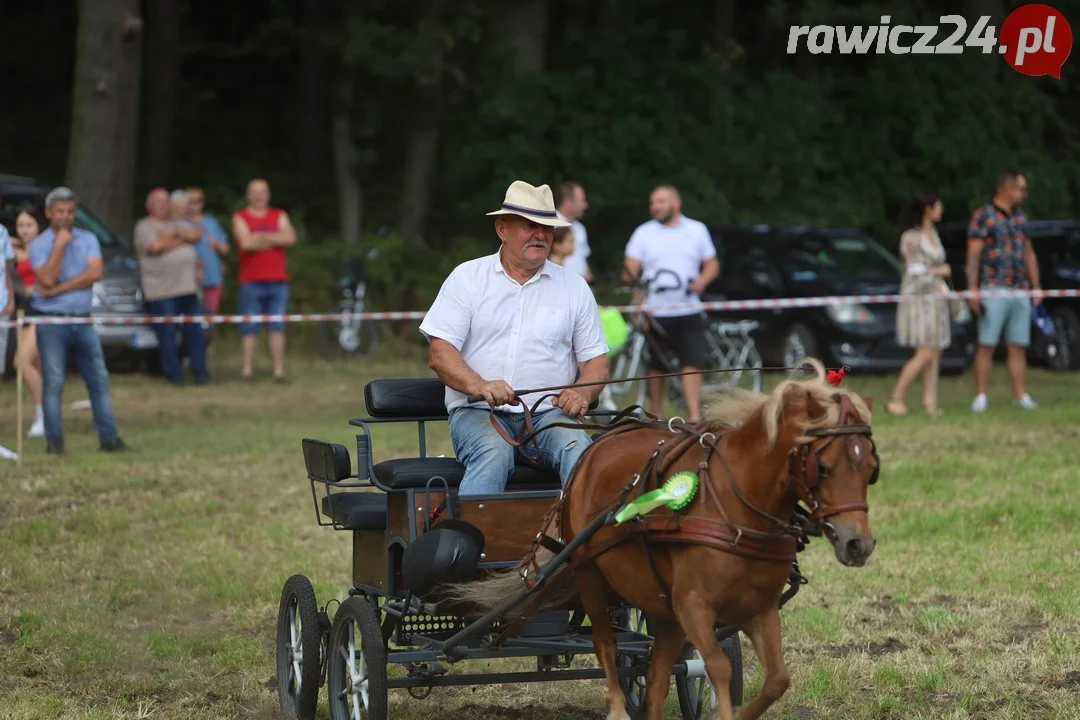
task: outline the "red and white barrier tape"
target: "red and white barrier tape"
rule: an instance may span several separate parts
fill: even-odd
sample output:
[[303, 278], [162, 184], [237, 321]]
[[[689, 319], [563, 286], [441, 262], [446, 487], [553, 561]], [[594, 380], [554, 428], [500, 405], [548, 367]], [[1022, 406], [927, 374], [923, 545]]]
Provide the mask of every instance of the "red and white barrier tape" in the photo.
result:
[[[311, 313], [268, 315], [190, 315], [164, 316], [136, 315], [120, 316], [98, 315], [86, 317], [30, 316], [23, 318], [22, 323], [26, 325], [37, 324], [144, 325], [173, 323], [239, 324], [253, 322], [283, 322], [287, 323], [357, 319], [364, 320], [419, 320], [425, 317], [427, 311], [391, 311], [358, 313]], [[980, 292], [966, 291], [914, 296], [896, 294], [810, 297], [806, 298], [762, 299], [707, 302], [680, 305], [664, 306], [664, 310], [679, 309], [717, 311], [804, 308], [837, 305], [897, 303], [907, 301], [933, 299], [961, 299], [973, 297], [1008, 297], [1023, 296], [1047, 298], [1080, 297], [1080, 290], [1074, 289], [1056, 290], [985, 290]], [[648, 306], [610, 306], [620, 312], [630, 313], [640, 309], [649, 310]], [[0, 327], [7, 328], [14, 327], [17, 323], [11, 320], [0, 320]]]

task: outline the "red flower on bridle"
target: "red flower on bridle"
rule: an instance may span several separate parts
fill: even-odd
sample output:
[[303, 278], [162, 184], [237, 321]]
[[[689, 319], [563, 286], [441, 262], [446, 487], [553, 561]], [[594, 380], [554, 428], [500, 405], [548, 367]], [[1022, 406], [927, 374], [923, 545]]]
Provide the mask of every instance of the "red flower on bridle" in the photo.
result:
[[850, 369], [846, 366], [842, 366], [839, 370], [828, 370], [826, 376], [826, 382], [838, 388], [844, 376], [846, 371]]

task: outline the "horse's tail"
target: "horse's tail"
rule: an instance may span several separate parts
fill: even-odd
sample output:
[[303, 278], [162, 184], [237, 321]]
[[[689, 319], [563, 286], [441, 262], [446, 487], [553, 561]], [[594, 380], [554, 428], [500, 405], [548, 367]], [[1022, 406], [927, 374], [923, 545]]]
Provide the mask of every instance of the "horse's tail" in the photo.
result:
[[[444, 597], [453, 602], [472, 606], [483, 613], [490, 611], [512, 597], [526, 587], [518, 567], [505, 571], [494, 573], [484, 579], [445, 586]], [[561, 586], [554, 589], [537, 609], [542, 610], [560, 606], [575, 598], [578, 593], [576, 585], [564, 568], [553, 575], [545, 582], [545, 587], [556, 582]], [[536, 553], [535, 558], [537, 565], [542, 568], [554, 558], [554, 554], [541, 547]], [[524, 599], [506, 612], [506, 616], [518, 616], [527, 604], [533, 601], [533, 595], [526, 595]]]

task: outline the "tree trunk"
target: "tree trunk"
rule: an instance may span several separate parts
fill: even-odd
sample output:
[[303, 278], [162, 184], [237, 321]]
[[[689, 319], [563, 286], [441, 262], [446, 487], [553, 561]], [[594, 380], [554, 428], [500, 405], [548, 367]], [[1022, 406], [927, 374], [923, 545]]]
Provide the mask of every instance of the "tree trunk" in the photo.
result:
[[548, 0], [520, 0], [520, 2], [507, 5], [503, 12], [501, 37], [503, 41], [503, 49], [509, 60], [507, 67], [511, 79], [517, 79], [531, 73], [543, 71], [545, 63], [549, 21]]
[[737, 0], [715, 0], [714, 6], [713, 29], [713, 49], [723, 57], [728, 57], [732, 50], [736, 13]]
[[327, 145], [326, 140], [327, 79], [329, 60], [329, 52], [320, 39], [328, 31], [324, 0], [304, 0], [302, 5], [303, 25], [310, 31], [302, 35], [297, 109], [296, 144], [301, 175], [311, 184], [318, 184], [325, 167]]
[[146, 86], [148, 90], [150, 110], [145, 137], [142, 178], [148, 188], [160, 186], [169, 188], [173, 178], [173, 172], [178, 83], [183, 59], [179, 31], [181, 20], [179, 0], [154, 0], [147, 4], [147, 69]]
[[130, 236], [132, 230], [134, 181], [138, 132], [139, 80], [143, 28], [139, 0], [80, 0], [73, 96], [72, 126], [66, 181], [103, 222], [120, 235]]
[[400, 196], [398, 227], [407, 246], [420, 248], [427, 247], [422, 235], [427, 215], [430, 208], [431, 184], [435, 166], [443, 113], [443, 61], [446, 43], [442, 23], [445, 0], [425, 0], [417, 41], [422, 53], [422, 60], [416, 76], [409, 134], [404, 165], [404, 174]]
[[340, 232], [346, 247], [355, 250], [362, 242], [362, 204], [361, 189], [356, 166], [355, 135], [351, 118], [354, 106], [354, 92], [355, 74], [351, 67], [343, 67], [341, 79], [338, 84], [332, 128], [333, 158], [338, 197]]

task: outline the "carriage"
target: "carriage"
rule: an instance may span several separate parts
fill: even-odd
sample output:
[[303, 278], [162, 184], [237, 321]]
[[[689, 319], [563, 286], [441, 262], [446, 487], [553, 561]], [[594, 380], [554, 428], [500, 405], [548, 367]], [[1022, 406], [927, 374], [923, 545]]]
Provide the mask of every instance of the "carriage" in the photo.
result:
[[[542, 537], [536, 530], [562, 492], [558, 476], [526, 463], [518, 464], [503, 493], [459, 498], [455, 490], [465, 471], [457, 459], [427, 455], [427, 424], [448, 421], [442, 381], [426, 379], [376, 379], [363, 388], [368, 417], [348, 421], [357, 429], [355, 466], [345, 445], [304, 438], [302, 448], [318, 524], [352, 534], [352, 577], [348, 595], [330, 619], [327, 601], [319, 602], [307, 577], [298, 573], [288, 579], [281, 594], [277, 628], [277, 679], [282, 710], [288, 717], [314, 718], [321, 687], [326, 686], [331, 718], [388, 718], [387, 690], [404, 687], [413, 698], [424, 699], [437, 687], [605, 678], [604, 669], [573, 664], [574, 657], [594, 654], [593, 623], [578, 600], [571, 600], [558, 607], [507, 615], [540, 590], [551, 576], [565, 566], [575, 550], [612, 519], [605, 512], [563, 547], [555, 548], [554, 557], [501, 606], [482, 614], [443, 592], [447, 583], [462, 583], [517, 567]], [[654, 641], [651, 616], [621, 601], [607, 607], [607, 619], [615, 635], [618, 682], [631, 716], [643, 706], [646, 674]], [[672, 669], [683, 718], [710, 717], [716, 702], [705, 664], [688, 640]], [[375, 461], [371, 429], [386, 423], [413, 423], [417, 430], [418, 456]], [[743, 665], [738, 627], [717, 625], [714, 632], [731, 664], [730, 707], [742, 705]], [[535, 669], [501, 672], [479, 671], [469, 660], [535, 658]], [[806, 581], [794, 561], [779, 605], [786, 603]], [[587, 416], [597, 424], [618, 413], [596, 410], [595, 402]], [[797, 547], [801, 551], [809, 539], [804, 534]], [[593, 437], [601, 439], [607, 430], [600, 428]]]

